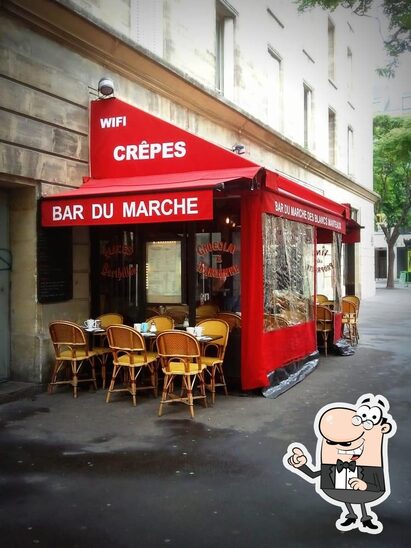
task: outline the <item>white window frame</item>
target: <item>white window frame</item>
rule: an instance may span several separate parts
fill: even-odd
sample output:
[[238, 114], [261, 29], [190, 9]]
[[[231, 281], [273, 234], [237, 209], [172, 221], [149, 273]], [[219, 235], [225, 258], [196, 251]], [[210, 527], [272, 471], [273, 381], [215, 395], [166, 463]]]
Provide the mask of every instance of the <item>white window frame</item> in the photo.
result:
[[335, 68], [335, 26], [332, 20], [328, 17], [328, 78], [331, 82], [335, 81], [336, 72]]
[[333, 108], [329, 107], [328, 110], [328, 140], [329, 160], [329, 164], [335, 166], [337, 161], [337, 121], [336, 112]]
[[353, 127], [349, 125], [347, 128], [347, 173], [349, 176], [353, 176], [355, 172], [354, 169], [354, 132]]
[[304, 82], [303, 85], [303, 117], [304, 115], [303, 124], [303, 132], [304, 130], [303, 138], [304, 148], [311, 150], [313, 147], [313, 90], [311, 86]]
[[215, 83], [216, 91], [220, 93], [229, 99], [233, 100], [234, 90], [234, 31], [235, 19], [238, 13], [226, 0], [216, 0], [216, 50]]
[[164, 21], [163, 4], [164, 0], [130, 0], [130, 18], [131, 38], [138, 44], [160, 57], [164, 56]]
[[272, 88], [269, 84], [268, 86], [267, 120], [269, 125], [278, 131], [283, 131], [283, 85], [282, 58], [269, 44], [267, 49], [269, 56], [268, 60], [269, 64], [268, 74], [269, 82], [274, 84]]

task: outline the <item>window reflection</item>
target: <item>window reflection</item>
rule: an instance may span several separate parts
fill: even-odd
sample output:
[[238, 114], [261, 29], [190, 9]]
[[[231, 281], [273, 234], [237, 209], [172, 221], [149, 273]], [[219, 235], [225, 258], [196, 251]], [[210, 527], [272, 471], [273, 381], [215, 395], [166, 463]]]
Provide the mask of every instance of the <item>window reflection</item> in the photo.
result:
[[313, 306], [311, 298], [314, 292], [314, 230], [311, 226], [284, 219], [268, 214], [264, 214], [263, 224], [264, 230], [263, 252], [264, 256], [264, 329], [269, 331], [309, 321], [313, 318]]

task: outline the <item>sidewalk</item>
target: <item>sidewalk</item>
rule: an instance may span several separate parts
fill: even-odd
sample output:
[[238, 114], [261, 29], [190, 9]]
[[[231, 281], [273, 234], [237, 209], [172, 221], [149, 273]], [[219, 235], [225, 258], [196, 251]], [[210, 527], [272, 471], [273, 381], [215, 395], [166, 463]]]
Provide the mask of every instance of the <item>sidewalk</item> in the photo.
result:
[[[303, 381], [276, 399], [217, 395], [215, 406], [205, 409], [197, 405], [194, 421], [183, 406], [168, 406], [160, 419], [157, 415], [158, 402], [148, 395], [140, 397], [136, 408], [131, 405], [129, 398], [118, 396], [106, 405], [101, 389], [95, 393], [82, 390], [76, 401], [67, 390], [62, 389], [52, 395], [44, 393], [0, 405], [0, 446], [4, 448], [0, 468], [0, 534], [4, 548], [31, 546], [35, 543], [47, 548], [92, 548], [102, 546], [113, 548], [174, 546], [180, 548], [222, 546], [226, 548], [319, 547], [332, 543], [333, 548], [358, 547], [406, 547], [411, 509], [409, 490], [411, 442], [411, 415], [409, 411], [409, 388], [411, 384], [411, 287], [391, 290], [379, 289], [375, 298], [362, 300], [360, 314], [360, 342], [353, 356], [321, 356], [320, 365]], [[301, 442], [315, 455], [314, 417], [322, 406], [332, 402], [355, 402], [360, 395], [368, 392], [386, 395], [399, 430], [389, 443], [391, 496], [375, 509], [385, 528], [380, 535], [371, 536], [356, 530], [342, 533], [334, 527], [340, 509], [327, 503], [315, 493], [314, 486], [283, 468], [282, 459], [290, 442]]]

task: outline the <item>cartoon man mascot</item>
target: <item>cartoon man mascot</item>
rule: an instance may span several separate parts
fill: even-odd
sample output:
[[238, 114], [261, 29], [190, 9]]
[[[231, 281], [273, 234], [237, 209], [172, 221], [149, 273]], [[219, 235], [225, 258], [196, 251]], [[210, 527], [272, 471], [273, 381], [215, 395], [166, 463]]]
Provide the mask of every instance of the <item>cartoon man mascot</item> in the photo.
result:
[[[316, 484], [316, 491], [328, 502], [341, 507], [343, 512], [335, 525], [341, 532], [357, 528], [362, 532], [377, 534], [381, 532], [383, 527], [376, 514], [369, 509], [380, 503], [390, 495], [387, 453], [387, 439], [396, 433], [396, 424], [388, 413], [389, 403], [382, 395], [365, 394], [359, 398], [355, 406], [344, 403], [335, 403], [325, 406], [317, 413], [314, 424], [314, 429], [317, 436], [317, 466], [313, 468], [307, 449], [302, 444], [292, 443], [282, 461], [286, 468], [300, 475], [306, 480]], [[361, 518], [355, 513], [353, 505], [359, 505], [361, 510]]]

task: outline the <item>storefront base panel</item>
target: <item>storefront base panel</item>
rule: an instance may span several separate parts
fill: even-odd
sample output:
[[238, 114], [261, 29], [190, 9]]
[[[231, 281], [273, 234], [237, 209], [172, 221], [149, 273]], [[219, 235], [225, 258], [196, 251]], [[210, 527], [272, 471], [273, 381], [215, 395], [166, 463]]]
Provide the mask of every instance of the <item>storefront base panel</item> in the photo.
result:
[[268, 378], [270, 385], [267, 387], [262, 389], [262, 395], [267, 398], [273, 399], [279, 396], [300, 382], [310, 374], [319, 364], [319, 352], [316, 351], [302, 359], [294, 361], [269, 373]]

